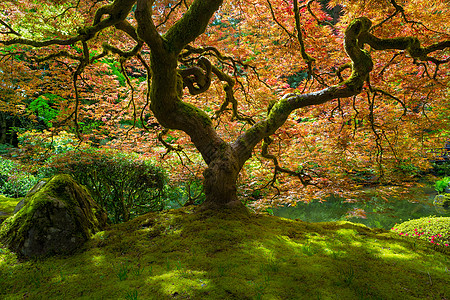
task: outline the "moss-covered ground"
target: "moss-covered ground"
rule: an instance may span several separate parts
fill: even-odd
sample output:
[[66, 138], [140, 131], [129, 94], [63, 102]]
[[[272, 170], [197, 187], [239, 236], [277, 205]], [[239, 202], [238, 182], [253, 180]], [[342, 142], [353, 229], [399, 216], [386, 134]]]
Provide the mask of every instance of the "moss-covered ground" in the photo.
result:
[[446, 249], [417, 239], [408, 239], [387, 231], [370, 229], [366, 227], [346, 222], [320, 223], [308, 223], [264, 215], [239, 213], [232, 211], [199, 211], [194, 206], [180, 209], [144, 215], [129, 222], [112, 226], [107, 230], [98, 233], [76, 255], [28, 261], [21, 261], [5, 248], [0, 248], [0, 299], [250, 299], [450, 299], [450, 255]]

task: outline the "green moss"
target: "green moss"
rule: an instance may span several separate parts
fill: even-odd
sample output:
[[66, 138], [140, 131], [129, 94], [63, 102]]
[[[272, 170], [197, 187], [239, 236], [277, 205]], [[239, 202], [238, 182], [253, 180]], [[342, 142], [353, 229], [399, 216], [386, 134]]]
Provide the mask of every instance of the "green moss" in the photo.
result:
[[15, 207], [21, 199], [22, 198], [9, 198], [2, 195], [0, 195], [0, 212], [9, 213], [7, 214], [12, 214], [15, 208]]
[[192, 116], [193, 118], [196, 116], [202, 121], [205, 127], [208, 126], [209, 126], [213, 123], [212, 122], [208, 115], [193, 105], [189, 103], [183, 102], [180, 101], [180, 108], [188, 115]]
[[[25, 204], [22, 209], [15, 214], [5, 220], [0, 227], [0, 238], [5, 244], [9, 245], [13, 248], [18, 248], [22, 247], [25, 238], [30, 229], [34, 225], [31, 221], [37, 211], [45, 211], [49, 204], [54, 204], [53, 199], [61, 199], [65, 204], [70, 215], [76, 216], [75, 207], [80, 205], [75, 201], [83, 201], [74, 197], [78, 197], [86, 199], [89, 197], [87, 191], [76, 183], [70, 175], [57, 175], [50, 180], [40, 189], [33, 192], [34, 187], [24, 200]], [[80, 236], [88, 238], [94, 231], [98, 230], [98, 221], [95, 216], [92, 220], [89, 217], [83, 218], [74, 217], [73, 220], [79, 224], [82, 229], [79, 233]], [[84, 212], [84, 216], [89, 216], [88, 212]]]
[[0, 195], [0, 224], [7, 218], [12, 215], [15, 208], [18, 203], [21, 199], [22, 198], [9, 198], [2, 195]]
[[269, 116], [272, 112], [283, 116], [290, 114], [292, 110], [292, 108], [289, 102], [284, 100], [281, 100], [273, 104], [272, 108], [270, 109], [271, 113], [270, 112]]
[[60, 257], [30, 262], [20, 262], [7, 250], [0, 250], [0, 298], [19, 299], [26, 293], [29, 298], [125, 299], [127, 295], [137, 292], [139, 299], [348, 299], [427, 299], [448, 298], [450, 291], [448, 272], [450, 257], [423, 245], [414, 248], [409, 241], [392, 233], [346, 222], [309, 223], [270, 216], [219, 211], [199, 211], [194, 206], [180, 209], [148, 214], [98, 233], [85, 246], [84, 252], [66, 258]]

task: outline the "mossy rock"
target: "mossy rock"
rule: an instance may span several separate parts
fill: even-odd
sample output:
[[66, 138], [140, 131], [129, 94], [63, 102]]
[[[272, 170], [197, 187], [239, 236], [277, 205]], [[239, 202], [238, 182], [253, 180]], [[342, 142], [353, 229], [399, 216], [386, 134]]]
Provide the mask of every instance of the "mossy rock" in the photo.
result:
[[94, 201], [85, 188], [76, 183], [70, 175], [57, 175], [43, 184], [39, 188], [33, 189], [23, 200], [23, 207], [15, 214], [4, 221], [0, 230], [0, 241], [20, 256], [29, 257], [39, 257], [57, 254], [67, 254], [71, 253], [82, 245], [96, 232], [104, 228], [106, 224], [106, 214]]
[[395, 225], [392, 230], [400, 235], [409, 237], [418, 238], [432, 243], [438, 246], [449, 247], [450, 243], [450, 217], [425, 217], [418, 219], [410, 220], [400, 224]]
[[433, 203], [435, 207], [437, 212], [440, 213], [444, 214], [448, 212], [450, 212], [450, 193], [444, 193], [435, 196]]
[[450, 193], [443, 193], [445, 194], [440, 194], [435, 196], [433, 203], [436, 206], [440, 206], [449, 209], [450, 207]]
[[15, 214], [16, 213], [25, 205], [26, 201], [29, 201], [35, 193], [41, 189], [51, 178], [45, 178], [40, 180], [28, 191], [28, 192], [26, 196], [19, 201], [14, 209], [13, 213]]

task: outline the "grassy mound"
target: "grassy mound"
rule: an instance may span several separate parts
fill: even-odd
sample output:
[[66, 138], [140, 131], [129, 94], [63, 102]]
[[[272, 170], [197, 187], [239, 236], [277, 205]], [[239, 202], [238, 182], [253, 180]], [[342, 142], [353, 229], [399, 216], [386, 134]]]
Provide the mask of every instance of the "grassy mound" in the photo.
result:
[[404, 222], [396, 225], [391, 229], [400, 235], [405, 236], [417, 238], [427, 241], [438, 246], [446, 247], [450, 247], [450, 217], [423, 217], [425, 218], [416, 219]]
[[13, 253], [0, 248], [0, 298], [5, 299], [102, 299], [443, 299], [450, 297], [450, 254], [435, 251], [425, 243], [414, 243], [395, 234], [381, 230], [372, 230], [364, 226], [347, 222], [309, 223], [264, 215], [247, 214], [230, 211], [213, 212], [209, 211], [195, 211], [198, 208], [189, 207], [160, 213], [150, 213], [96, 234], [79, 253], [69, 257], [55, 257], [44, 260], [19, 262]]

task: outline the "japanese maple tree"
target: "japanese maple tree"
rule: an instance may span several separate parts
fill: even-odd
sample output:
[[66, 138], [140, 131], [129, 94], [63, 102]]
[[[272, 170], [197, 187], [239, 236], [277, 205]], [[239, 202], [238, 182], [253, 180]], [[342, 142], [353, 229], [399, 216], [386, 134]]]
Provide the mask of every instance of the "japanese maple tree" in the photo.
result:
[[[47, 64], [46, 71], [53, 75], [54, 93], [72, 102], [61, 101], [59, 121], [74, 121], [73, 126], [79, 133], [79, 119], [95, 118], [102, 111], [100, 121], [112, 128], [117, 120], [114, 116], [128, 114], [145, 129], [156, 121], [164, 128], [184, 132], [201, 155], [207, 166], [204, 171], [205, 208], [218, 208], [243, 205], [236, 192], [239, 175], [257, 147], [261, 147], [261, 157], [270, 160], [275, 167], [274, 184], [281, 173], [299, 180], [285, 180], [285, 189], [294, 189], [299, 195], [324, 195], [330, 191], [340, 193], [350, 188], [349, 180], [354, 172], [367, 168], [374, 168], [377, 179], [395, 180], [403, 174], [391, 170], [426, 163], [423, 148], [437, 145], [429, 136], [439, 137], [448, 130], [449, 88], [448, 84], [450, 37], [447, 18], [450, 8], [442, 1], [413, 0], [329, 1], [329, 8], [339, 5], [342, 16], [331, 18], [324, 7], [317, 1], [239, 0], [150, 1], [146, 0], [84, 1], [3, 1], [1, 14], [3, 55], [7, 59], [22, 54], [21, 66], [28, 65], [32, 72], [43, 72], [35, 64]], [[117, 60], [115, 80], [107, 73], [113, 64], [107, 57], [113, 57]], [[39, 80], [27, 82], [30, 89], [38, 89]], [[129, 138], [139, 139], [141, 134], [137, 133]], [[298, 191], [299, 183], [306, 188]]]

